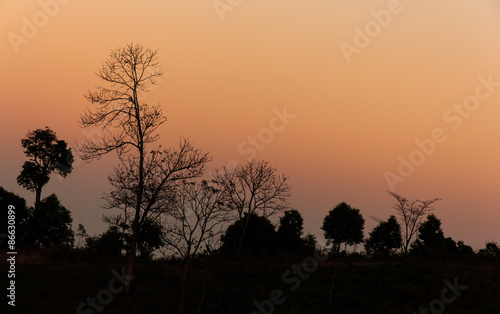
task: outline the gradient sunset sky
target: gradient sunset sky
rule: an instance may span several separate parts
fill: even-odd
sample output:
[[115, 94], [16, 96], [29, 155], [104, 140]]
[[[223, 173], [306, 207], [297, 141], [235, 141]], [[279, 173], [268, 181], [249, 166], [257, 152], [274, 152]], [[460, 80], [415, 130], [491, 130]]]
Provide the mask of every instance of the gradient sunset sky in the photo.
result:
[[[100, 84], [95, 74], [111, 50], [133, 42], [159, 50], [159, 60], [166, 75], [144, 100], [152, 104], [161, 103], [168, 120], [160, 129], [162, 146], [176, 146], [181, 136], [188, 137], [194, 145], [213, 154], [210, 170], [224, 166], [232, 160], [243, 162], [249, 157], [249, 137], [270, 135], [267, 129], [284, 110], [291, 116], [288, 124], [264, 143], [260, 140], [256, 157], [267, 160], [290, 178], [293, 187], [291, 205], [303, 214], [306, 232], [313, 232], [324, 243], [320, 227], [325, 215], [338, 203], [344, 201], [360, 210], [366, 220], [365, 235], [377, 224], [371, 217], [386, 219], [393, 213], [394, 199], [386, 192], [390, 189], [411, 199], [442, 198], [434, 212], [441, 221], [445, 235], [463, 241], [477, 250], [488, 240], [500, 241], [500, 3], [496, 0], [404, 0], [400, 1], [290, 0], [195, 1], [183, 0], [147, 1], [18, 1], [0, 1], [0, 90], [1, 94], [0, 137], [0, 185], [34, 202], [33, 194], [18, 186], [16, 180], [25, 159], [20, 142], [28, 131], [49, 126], [73, 147], [89, 135], [76, 124], [80, 114], [91, 106], [82, 94]], [[41, 197], [56, 193], [64, 206], [71, 210], [75, 228], [81, 222], [90, 234], [104, 232], [100, 197], [109, 190], [106, 174], [117, 161], [114, 154], [88, 164], [77, 159], [73, 172], [63, 181], [54, 176]], [[419, 160], [413, 171], [399, 169], [402, 159], [407, 160]], [[402, 178], [391, 187], [386, 178], [389, 172]], [[428, 154], [418, 153], [418, 141], [428, 144]], [[433, 150], [429, 141], [434, 131], [440, 134]]]

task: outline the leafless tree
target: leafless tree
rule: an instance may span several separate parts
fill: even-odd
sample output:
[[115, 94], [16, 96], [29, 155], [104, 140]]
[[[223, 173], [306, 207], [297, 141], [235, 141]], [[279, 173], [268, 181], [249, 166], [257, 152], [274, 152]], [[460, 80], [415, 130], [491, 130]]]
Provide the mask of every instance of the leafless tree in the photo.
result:
[[195, 149], [187, 139], [181, 139], [178, 149], [157, 149], [145, 154], [143, 169], [143, 179], [142, 202], [138, 205], [136, 195], [139, 189], [140, 169], [140, 164], [137, 157], [132, 157], [118, 165], [114, 167], [113, 171], [107, 176], [111, 186], [111, 191], [104, 196], [105, 208], [120, 208], [127, 215], [127, 209], [139, 207], [139, 222], [140, 226], [148, 218], [154, 220], [169, 209], [175, 198], [176, 186], [181, 181], [200, 177], [203, 173], [207, 163], [211, 160], [208, 153], [202, 153], [200, 149]]
[[[205, 246], [208, 246], [215, 238], [219, 238], [223, 232], [225, 224], [234, 218], [234, 212], [227, 207], [223, 201], [223, 196], [220, 190], [203, 180], [201, 183], [184, 181], [182, 185], [178, 185], [175, 203], [167, 214], [164, 222], [165, 230], [165, 242], [168, 250], [181, 257], [184, 261], [184, 268], [183, 272], [179, 313], [183, 314], [184, 310], [186, 293], [186, 284], [189, 264], [194, 256]], [[168, 254], [168, 251], [163, 254]]]
[[182, 139], [178, 149], [158, 149], [145, 154], [142, 175], [143, 184], [141, 191], [142, 196], [141, 203], [137, 203], [137, 195], [140, 190], [140, 159], [136, 157], [131, 157], [115, 167], [108, 177], [112, 190], [104, 196], [105, 203], [102, 207], [109, 208], [118, 208], [122, 210], [126, 221], [132, 221], [130, 251], [137, 249], [138, 237], [142, 227], [147, 220], [154, 222], [163, 214], [167, 212], [175, 203], [175, 194], [177, 190], [177, 185], [183, 181], [200, 177], [204, 172], [206, 165], [210, 160], [208, 153], [202, 153], [199, 149], [195, 149], [189, 141]]
[[392, 206], [397, 212], [404, 226], [403, 249], [405, 254], [408, 254], [408, 249], [413, 239], [416, 235], [423, 218], [429, 214], [435, 208], [431, 205], [437, 201], [442, 200], [438, 198], [431, 200], [424, 200], [426, 201], [419, 200], [411, 201], [406, 198], [394, 193], [389, 191], [389, 194], [395, 198], [397, 202]]
[[237, 255], [240, 258], [242, 246], [245, 235], [251, 214], [259, 214], [267, 218], [288, 208], [288, 199], [291, 195], [291, 188], [288, 184], [288, 177], [277, 173], [277, 169], [269, 165], [269, 161], [251, 159], [252, 160], [242, 165], [238, 165], [234, 168], [229, 169], [225, 168], [221, 171], [215, 171], [214, 176], [214, 181], [219, 185], [225, 196], [225, 200], [232, 209], [236, 211], [240, 220], [246, 215], [246, 219], [238, 246]]
[[[100, 140], [89, 140], [80, 144], [78, 148], [82, 159], [89, 161], [99, 158], [108, 153], [116, 151], [122, 163], [110, 176], [111, 183], [115, 189], [113, 195], [116, 199], [116, 204], [129, 204], [133, 207], [132, 236], [126, 272], [127, 276], [126, 285], [126, 291], [130, 292], [130, 284], [136, 252], [137, 240], [141, 225], [153, 205], [145, 199], [146, 181], [145, 169], [146, 145], [155, 142], [158, 138], [157, 130], [166, 120], [159, 105], [150, 106], [142, 102], [140, 94], [148, 91], [163, 74], [157, 59], [157, 51], [132, 43], [123, 48], [118, 48], [112, 51], [108, 60], [103, 63], [101, 68], [96, 74], [107, 86], [98, 86], [96, 91], [89, 91], [84, 97], [97, 107], [89, 109], [80, 117], [79, 123], [83, 127], [100, 127], [102, 131]], [[116, 188], [120, 187], [129, 188], [121, 193]], [[127, 183], [127, 179], [135, 177], [135, 182]], [[150, 164], [158, 160], [151, 157]], [[153, 193], [148, 196], [158, 197]], [[123, 186], [119, 183], [123, 178]]]

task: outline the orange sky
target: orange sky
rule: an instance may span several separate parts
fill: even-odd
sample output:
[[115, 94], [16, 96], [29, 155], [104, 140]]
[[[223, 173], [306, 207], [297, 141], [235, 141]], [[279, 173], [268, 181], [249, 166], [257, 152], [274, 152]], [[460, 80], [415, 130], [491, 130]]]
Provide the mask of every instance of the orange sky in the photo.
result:
[[[249, 146], [242, 143], [269, 126], [277, 111], [285, 110], [296, 116], [257, 153], [258, 158], [266, 159], [291, 178], [293, 186], [292, 206], [303, 212], [306, 232], [320, 234], [322, 219], [333, 206], [344, 201], [360, 209], [367, 222], [365, 231], [370, 231], [376, 223], [369, 216], [385, 219], [394, 212], [385, 173], [398, 175], [399, 157], [407, 159], [417, 148], [415, 141], [430, 138], [433, 130], [441, 128], [447, 138], [403, 181], [395, 184], [394, 191], [410, 198], [428, 199], [440, 197], [435, 213], [442, 221], [445, 234], [480, 249], [488, 239], [500, 241], [500, 193], [496, 192], [500, 184], [500, 85], [493, 89], [455, 130], [456, 112], [447, 112], [474, 96], [477, 88], [485, 95], [489, 87], [480, 87], [480, 77], [500, 83], [500, 5], [495, 0], [391, 1], [289, 0], [243, 0], [230, 11], [217, 12], [213, 1], [69, 1], [0, 1], [0, 85], [2, 113], [0, 117], [1, 165], [0, 185], [33, 201], [33, 196], [15, 184], [24, 159], [20, 142], [28, 131], [48, 125], [73, 146], [86, 137], [77, 124], [78, 117], [89, 105], [82, 95], [100, 83], [94, 74], [111, 49], [134, 41], [159, 50], [159, 60], [166, 75], [157, 87], [147, 95], [146, 102], [162, 104], [169, 121], [161, 128], [161, 145], [176, 145], [180, 136], [189, 137], [195, 145], [213, 154], [212, 168], [223, 166], [231, 160], [243, 161], [250, 155], [239, 153], [238, 146], [248, 150]], [[55, 192], [73, 215], [75, 225], [82, 222], [91, 234], [102, 232], [100, 197], [108, 188], [105, 175], [115, 161], [114, 155], [89, 164], [79, 162], [70, 176], [61, 183], [55, 176], [43, 192], [44, 196]], [[356, 29], [367, 31], [373, 35], [362, 49], [355, 46]], [[359, 49], [347, 58], [341, 50], [342, 43]], [[36, 30], [25, 25], [34, 19]], [[221, 0], [215, 3], [239, 3]]]

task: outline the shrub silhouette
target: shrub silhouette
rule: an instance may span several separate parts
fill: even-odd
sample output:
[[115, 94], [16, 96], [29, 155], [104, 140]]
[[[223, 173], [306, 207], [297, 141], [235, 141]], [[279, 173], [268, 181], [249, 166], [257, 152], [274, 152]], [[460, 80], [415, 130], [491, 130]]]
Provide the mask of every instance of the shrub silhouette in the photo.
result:
[[368, 238], [365, 243], [365, 248], [368, 256], [379, 258], [383, 257], [387, 257], [396, 252], [394, 251], [402, 246], [402, 242], [401, 228], [396, 218], [393, 214], [387, 221], [381, 221], [370, 233]]
[[[250, 214], [246, 235], [243, 241], [242, 248], [242, 252], [258, 253], [262, 252], [275, 253], [277, 245], [275, 228], [267, 218], [254, 214]], [[238, 249], [239, 242], [242, 234], [244, 225], [248, 214], [245, 214], [242, 218], [228, 227], [225, 234], [221, 237], [222, 245], [221, 249], [224, 254], [236, 254]]]
[[280, 218], [280, 222], [279, 227], [277, 231], [277, 237], [279, 248], [280, 250], [292, 252], [297, 251], [301, 245], [302, 240], [301, 236], [303, 231], [303, 219], [299, 211], [293, 209], [285, 211], [283, 216]]

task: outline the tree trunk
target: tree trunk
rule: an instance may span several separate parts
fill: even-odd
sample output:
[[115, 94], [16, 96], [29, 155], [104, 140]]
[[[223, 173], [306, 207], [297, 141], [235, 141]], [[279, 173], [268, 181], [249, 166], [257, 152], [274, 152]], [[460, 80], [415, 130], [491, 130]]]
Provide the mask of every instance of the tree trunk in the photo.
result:
[[237, 252], [237, 259], [240, 260], [241, 256], [241, 252], [245, 235], [247, 230], [250, 218], [250, 214], [247, 214], [247, 216], [244, 227], [243, 226], [242, 234], [239, 241]]
[[36, 212], [38, 210], [41, 199], [41, 196], [42, 186], [38, 186], [35, 191], [35, 198], [34, 211]]
[[132, 238], [129, 253], [126, 275], [127, 275], [125, 289], [127, 293], [130, 293], [130, 288], [136, 254], [137, 247], [138, 237], [140, 230], [140, 215], [143, 195], [144, 187], [144, 144], [141, 123], [139, 106], [137, 97], [136, 86], [134, 86], [134, 90], [133, 92], [137, 123], [139, 138], [138, 137], [139, 146], [138, 144], [139, 158], [139, 183], [137, 193], [136, 205], [134, 219], [132, 223]]
[[183, 314], [184, 312], [185, 303], [186, 293], [186, 286], [188, 270], [189, 262], [189, 257], [185, 262], [184, 267], [182, 280], [181, 291], [180, 301], [179, 310], [179, 314]]
[[133, 268], [135, 260], [136, 255], [137, 241], [137, 236], [136, 232], [133, 231], [133, 233], [130, 246], [128, 260], [126, 270], [125, 290], [128, 295], [130, 292], [131, 281], [133, 272]]

